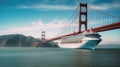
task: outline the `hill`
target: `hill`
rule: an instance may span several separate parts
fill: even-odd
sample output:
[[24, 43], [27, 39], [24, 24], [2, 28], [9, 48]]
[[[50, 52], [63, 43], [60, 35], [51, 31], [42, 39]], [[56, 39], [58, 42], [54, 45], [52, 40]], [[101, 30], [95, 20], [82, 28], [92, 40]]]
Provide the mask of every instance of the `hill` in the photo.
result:
[[[31, 36], [25, 36], [21, 34], [12, 34], [8, 35], [4, 35], [0, 36], [0, 47], [35, 47], [39, 45], [41, 41], [41, 39], [35, 38]], [[42, 47], [57, 47], [57, 44], [53, 42], [50, 42], [43, 44]], [[41, 47], [41, 46], [40, 45], [40, 47]]]

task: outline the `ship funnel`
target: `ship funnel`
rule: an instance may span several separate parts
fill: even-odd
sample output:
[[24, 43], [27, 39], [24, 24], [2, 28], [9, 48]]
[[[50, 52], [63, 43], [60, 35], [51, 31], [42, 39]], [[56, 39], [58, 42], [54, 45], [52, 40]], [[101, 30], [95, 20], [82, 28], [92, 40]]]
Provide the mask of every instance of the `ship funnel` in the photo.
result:
[[91, 27], [90, 29], [90, 33], [94, 33]]
[[84, 30], [83, 33], [85, 33], [85, 34], [89, 32], [86, 30]]

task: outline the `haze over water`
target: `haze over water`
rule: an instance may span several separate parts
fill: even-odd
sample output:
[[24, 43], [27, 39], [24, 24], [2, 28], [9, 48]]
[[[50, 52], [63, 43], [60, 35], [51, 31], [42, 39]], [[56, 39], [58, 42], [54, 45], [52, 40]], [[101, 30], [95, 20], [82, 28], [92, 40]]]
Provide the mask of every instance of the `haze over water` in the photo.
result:
[[120, 59], [120, 49], [99, 49], [93, 50], [77, 49], [71, 49], [55, 48], [36, 48], [30, 47], [32, 48], [28, 47], [30, 48], [22, 47], [1, 47], [0, 50], [0, 67], [81, 67], [79, 66], [84, 67], [120, 67], [120, 63], [119, 65]]

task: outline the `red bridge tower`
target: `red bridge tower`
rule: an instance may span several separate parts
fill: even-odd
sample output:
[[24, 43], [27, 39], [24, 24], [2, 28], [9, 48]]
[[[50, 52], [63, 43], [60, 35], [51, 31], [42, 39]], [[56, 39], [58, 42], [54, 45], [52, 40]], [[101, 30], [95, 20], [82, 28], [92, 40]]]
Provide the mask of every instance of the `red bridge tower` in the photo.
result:
[[41, 38], [44, 43], [45, 40], [45, 31], [42, 31]]
[[80, 7], [79, 16], [79, 31], [77, 32], [81, 32], [82, 31], [81, 28], [83, 24], [85, 26], [85, 30], [87, 30], [87, 4], [82, 4], [80, 3], [79, 9]]

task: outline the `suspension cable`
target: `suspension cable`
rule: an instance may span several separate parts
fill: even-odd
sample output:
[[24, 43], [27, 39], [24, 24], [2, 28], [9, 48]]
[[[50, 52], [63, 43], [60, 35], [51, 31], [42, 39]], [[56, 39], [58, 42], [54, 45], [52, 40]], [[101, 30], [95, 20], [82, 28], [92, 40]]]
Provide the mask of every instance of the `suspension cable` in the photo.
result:
[[[69, 23], [72, 18], [76, 13], [77, 11], [78, 5], [77, 5], [73, 13], [67, 22], [63, 27], [64, 28], [60, 29], [60, 31], [54, 36], [56, 36], [61, 33], [62, 29], [64, 31], [66, 29], [64, 29], [67, 25], [71, 24]], [[63, 33], [63, 32], [62, 31], [62, 33]]]
[[95, 11], [105, 15], [117, 18], [120, 18], [120, 16], [116, 16], [106, 13], [96, 9], [91, 7], [92, 6], [88, 6], [89, 8]]

